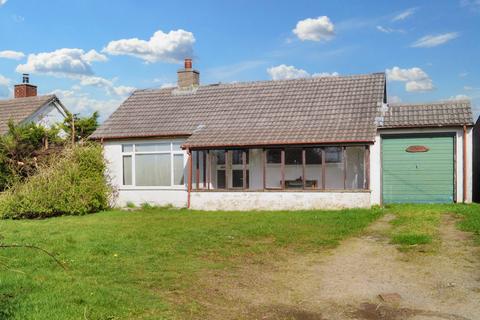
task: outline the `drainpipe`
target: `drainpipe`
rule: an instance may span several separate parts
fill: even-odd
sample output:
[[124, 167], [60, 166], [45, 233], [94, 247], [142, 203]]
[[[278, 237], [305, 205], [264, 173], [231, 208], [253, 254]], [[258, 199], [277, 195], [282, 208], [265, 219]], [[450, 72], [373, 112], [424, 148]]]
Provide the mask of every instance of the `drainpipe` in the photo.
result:
[[465, 124], [463, 127], [463, 202], [465, 203], [467, 200], [467, 129]]
[[189, 149], [187, 149], [188, 159], [188, 177], [187, 190], [188, 194], [187, 199], [187, 208], [190, 208], [191, 197], [192, 183], [192, 163], [193, 165], [192, 156], [192, 151]]

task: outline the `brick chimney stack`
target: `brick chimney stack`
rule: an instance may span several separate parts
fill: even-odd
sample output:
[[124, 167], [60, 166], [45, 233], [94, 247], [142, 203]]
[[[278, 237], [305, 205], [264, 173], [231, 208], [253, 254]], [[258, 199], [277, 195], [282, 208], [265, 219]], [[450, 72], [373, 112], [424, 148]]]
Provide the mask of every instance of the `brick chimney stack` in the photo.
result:
[[184, 69], [181, 69], [177, 71], [178, 79], [178, 84], [177, 82], [178, 87], [182, 89], [189, 88], [198, 87], [200, 83], [199, 81], [200, 79], [199, 73], [197, 70], [193, 70], [192, 67], [192, 59], [188, 58], [187, 57], [184, 61]]
[[14, 96], [15, 98], [19, 98], [32, 97], [37, 96], [37, 86], [29, 84], [29, 74], [23, 74], [22, 84], [18, 84], [14, 86]]

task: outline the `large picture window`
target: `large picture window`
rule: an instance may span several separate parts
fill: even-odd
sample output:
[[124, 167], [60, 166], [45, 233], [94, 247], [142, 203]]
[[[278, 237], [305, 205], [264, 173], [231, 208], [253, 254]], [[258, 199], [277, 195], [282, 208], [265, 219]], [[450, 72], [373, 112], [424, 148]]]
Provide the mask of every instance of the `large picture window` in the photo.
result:
[[154, 142], [150, 143], [126, 144], [122, 145], [123, 185], [127, 186], [150, 187], [161, 187], [184, 186], [184, 169], [185, 165], [184, 154], [180, 147], [180, 142]]

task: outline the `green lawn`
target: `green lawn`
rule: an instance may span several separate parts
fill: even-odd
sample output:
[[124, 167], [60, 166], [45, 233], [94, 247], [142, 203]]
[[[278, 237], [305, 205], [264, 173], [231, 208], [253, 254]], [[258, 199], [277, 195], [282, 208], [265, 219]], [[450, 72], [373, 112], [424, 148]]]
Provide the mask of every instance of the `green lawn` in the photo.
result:
[[202, 309], [189, 294], [189, 289], [194, 287], [201, 272], [206, 270], [231, 268], [246, 261], [257, 262], [273, 258], [290, 251], [305, 252], [316, 251], [336, 245], [340, 240], [358, 233], [371, 222], [383, 214], [382, 209], [331, 211], [274, 212], [201, 212], [166, 209], [147, 209], [133, 212], [113, 211], [78, 217], [61, 217], [42, 220], [0, 220], [0, 233], [3, 243], [35, 244], [53, 252], [66, 264], [68, 270], [64, 271], [47, 256], [30, 249], [1, 249], [0, 254], [0, 319], [185, 319], [191, 314], [201, 315]]
[[422, 249], [430, 249], [435, 250], [435, 245], [439, 240], [439, 226], [441, 222], [442, 215], [447, 214], [451, 214], [459, 218], [458, 227], [463, 230], [472, 232], [477, 242], [480, 243], [480, 205], [476, 204], [467, 205], [459, 204], [445, 205], [437, 204], [433, 205], [390, 205], [384, 210], [395, 215], [395, 219], [391, 222], [392, 228], [387, 232], [391, 239], [392, 243], [400, 245], [401, 249], [408, 249], [415, 245], [428, 245]]

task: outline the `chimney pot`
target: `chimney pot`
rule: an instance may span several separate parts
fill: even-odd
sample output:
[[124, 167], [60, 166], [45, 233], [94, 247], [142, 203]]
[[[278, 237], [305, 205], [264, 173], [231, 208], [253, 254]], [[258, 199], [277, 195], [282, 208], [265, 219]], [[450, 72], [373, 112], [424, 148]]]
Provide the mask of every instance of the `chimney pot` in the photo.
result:
[[22, 83], [27, 84], [29, 83], [29, 74], [25, 73], [23, 75]]
[[192, 59], [188, 58], [187, 57], [184, 61], [184, 68], [187, 69], [192, 69]]

